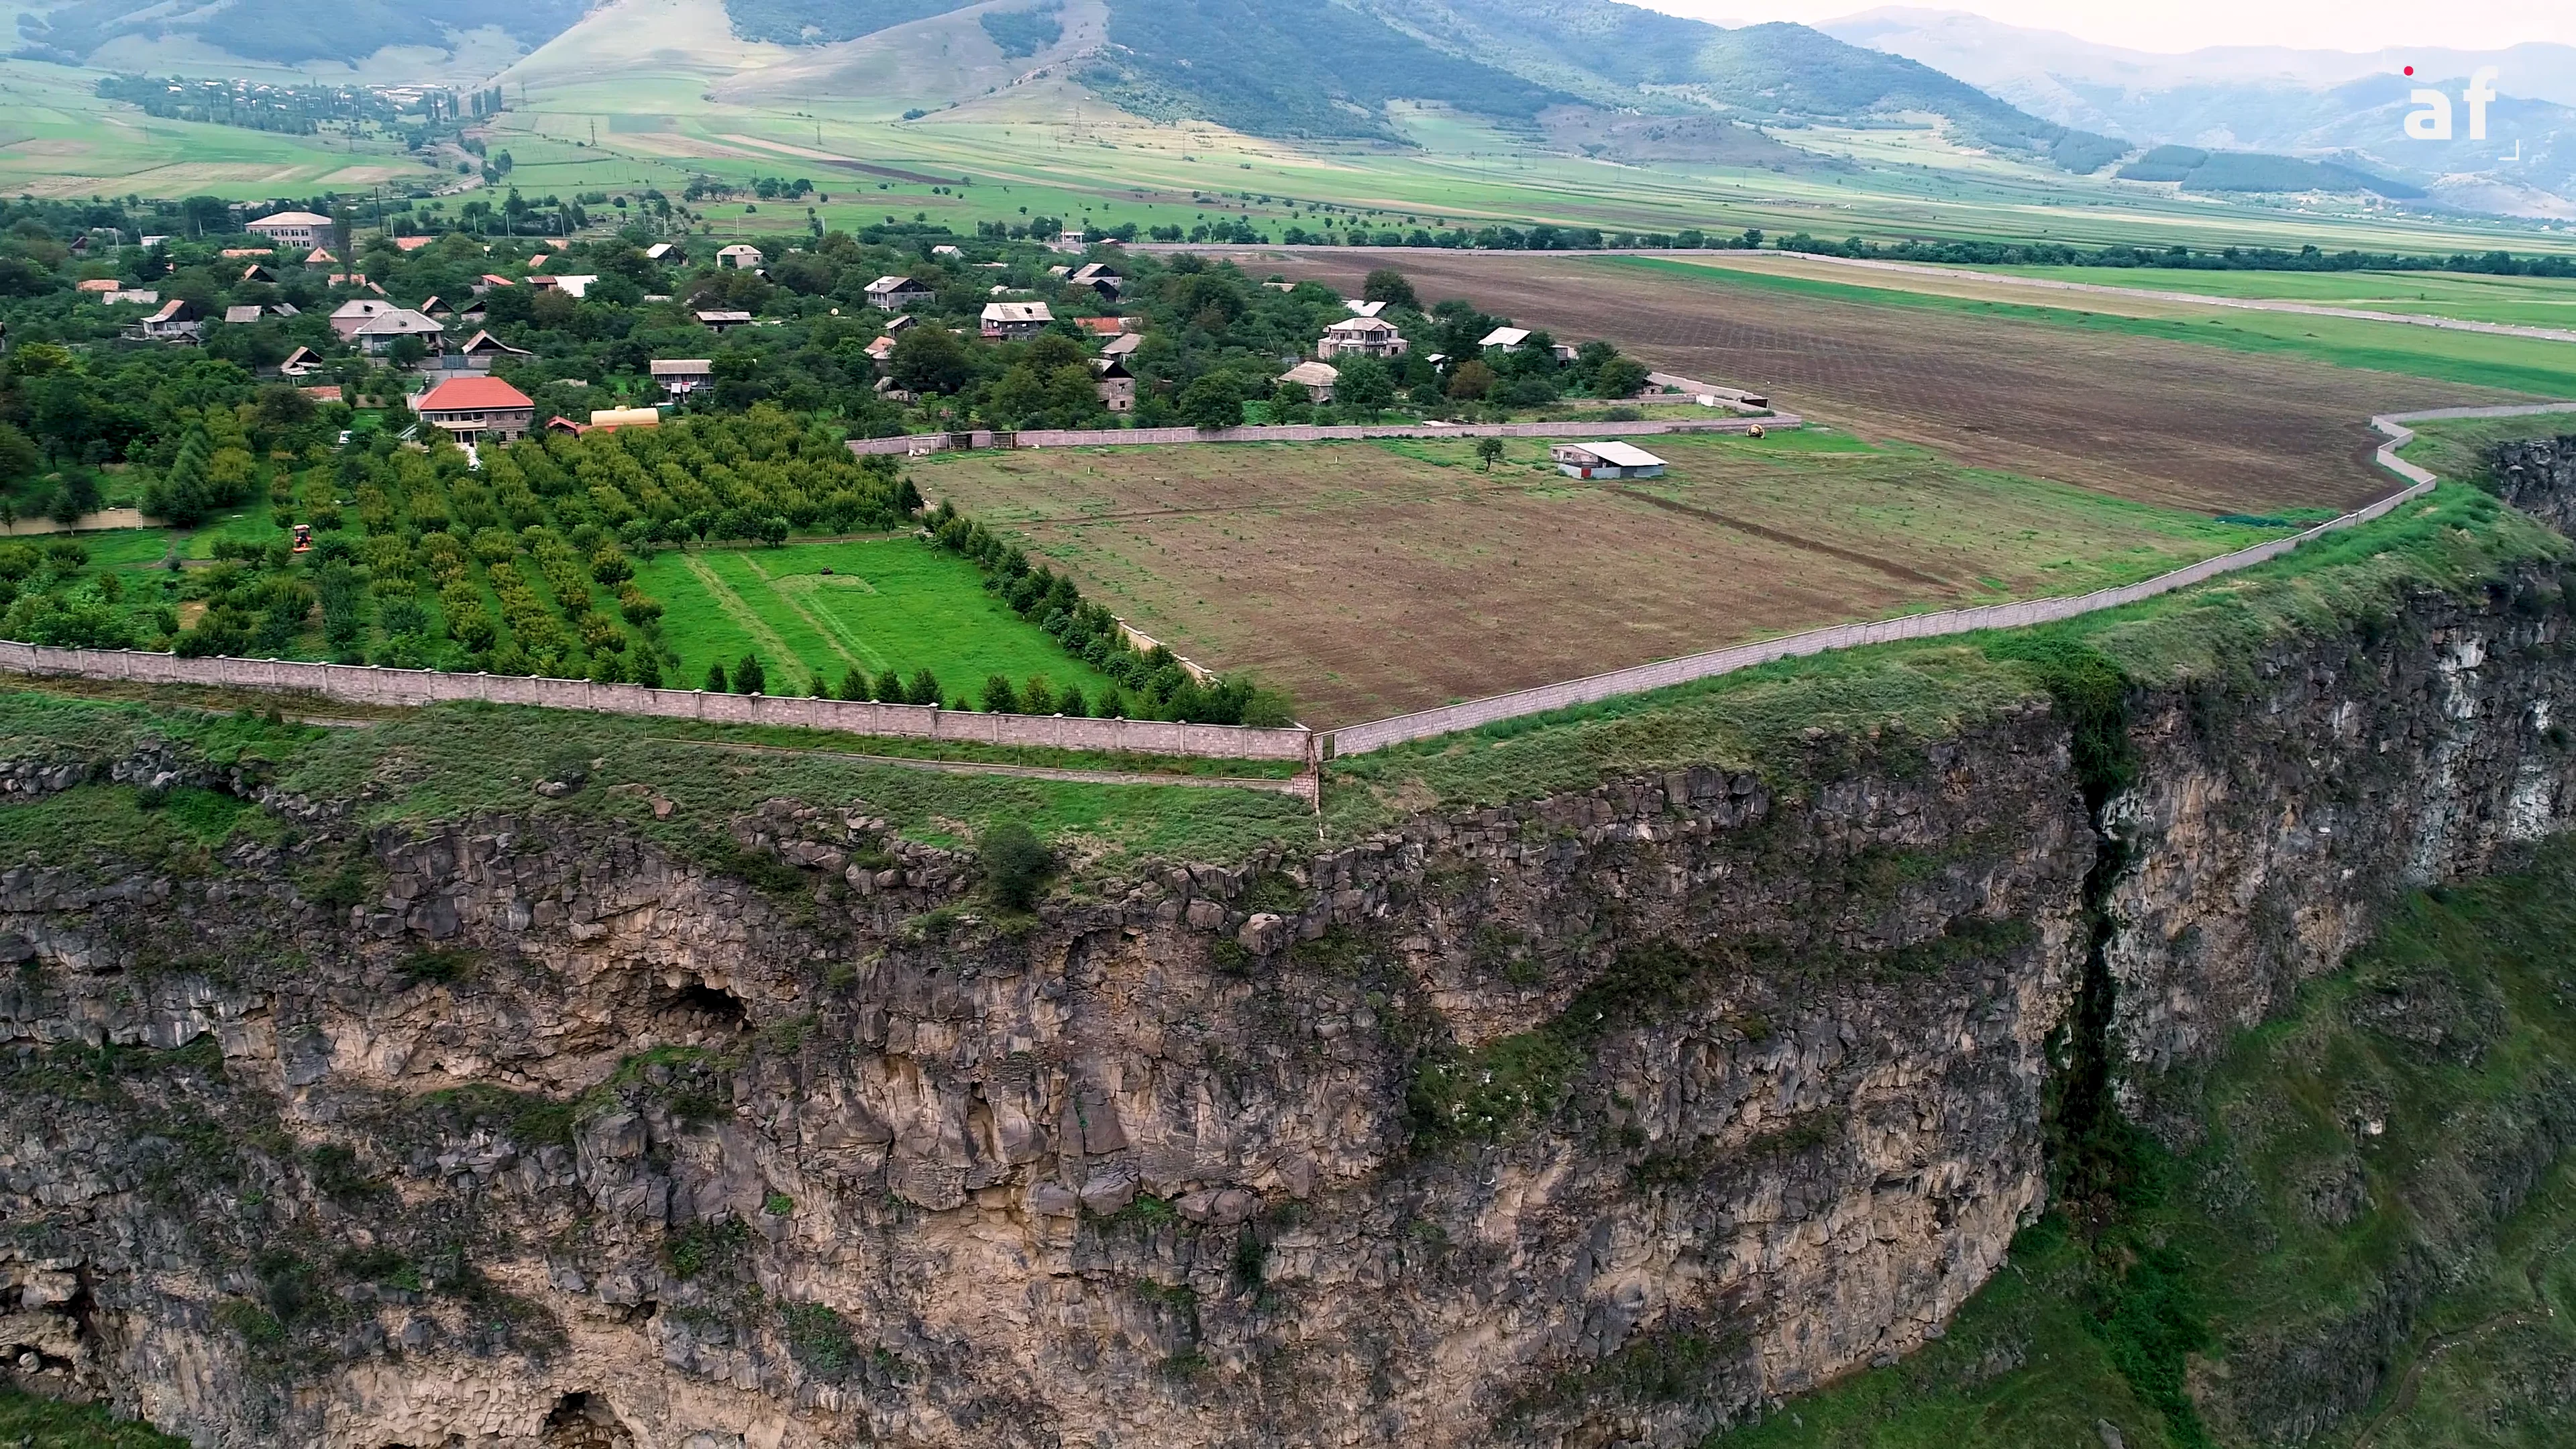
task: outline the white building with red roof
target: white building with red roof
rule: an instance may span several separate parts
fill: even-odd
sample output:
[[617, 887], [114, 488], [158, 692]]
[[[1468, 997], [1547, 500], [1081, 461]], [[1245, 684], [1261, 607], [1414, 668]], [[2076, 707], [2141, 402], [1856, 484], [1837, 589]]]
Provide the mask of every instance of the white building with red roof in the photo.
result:
[[414, 410], [423, 421], [447, 431], [461, 444], [476, 441], [512, 441], [527, 434], [534, 425], [534, 401], [507, 383], [489, 376], [464, 376], [443, 381], [421, 397]]

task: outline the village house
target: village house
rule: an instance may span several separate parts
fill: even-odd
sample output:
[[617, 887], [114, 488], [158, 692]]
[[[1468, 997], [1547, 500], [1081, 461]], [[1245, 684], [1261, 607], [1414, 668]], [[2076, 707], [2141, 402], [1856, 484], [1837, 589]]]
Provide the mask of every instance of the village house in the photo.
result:
[[304, 264], [309, 267], [318, 266], [333, 266], [339, 264], [339, 259], [326, 249], [316, 247], [308, 252], [302, 259]]
[[1142, 334], [1130, 332], [1114, 337], [1101, 347], [1100, 356], [1124, 359], [1132, 355], [1144, 345], [1145, 338]]
[[384, 353], [405, 337], [420, 339], [431, 352], [439, 351], [443, 333], [442, 323], [411, 309], [396, 307], [362, 321], [348, 337], [370, 354]]
[[308, 346], [298, 346], [279, 366], [278, 371], [282, 377], [301, 377], [322, 369], [323, 359]]
[[1105, 298], [1115, 301], [1123, 289], [1123, 275], [1107, 263], [1093, 262], [1073, 270], [1067, 280], [1071, 286], [1090, 288]]
[[1308, 361], [1300, 363], [1278, 377], [1276, 382], [1304, 388], [1311, 403], [1326, 404], [1334, 401], [1334, 391], [1339, 375], [1338, 370], [1323, 362]]
[[1530, 330], [1504, 326], [1493, 329], [1480, 340], [1478, 346], [1482, 348], [1518, 349], [1527, 343], [1532, 335]]
[[130, 335], [146, 340], [196, 342], [201, 336], [203, 324], [194, 306], [184, 299], [174, 298], [162, 306], [132, 329]]
[[1089, 317], [1074, 319], [1076, 325], [1096, 338], [1113, 338], [1128, 332], [1131, 319], [1113, 316], [1109, 317]]
[[285, 211], [258, 218], [245, 224], [243, 229], [276, 244], [306, 247], [315, 246], [331, 233], [333, 223], [330, 218], [305, 211]]
[[267, 267], [255, 263], [246, 267], [239, 278], [240, 283], [265, 283], [274, 284], [278, 279]]
[[1348, 300], [1344, 304], [1347, 311], [1356, 316], [1366, 318], [1377, 318], [1388, 305], [1382, 301], [1370, 301]]
[[749, 325], [753, 319], [753, 314], [743, 310], [717, 310], [698, 310], [693, 315], [700, 324], [720, 334], [735, 327]]
[[1054, 321], [1051, 308], [1044, 302], [991, 302], [984, 307], [981, 316], [981, 335], [986, 339], [1019, 340], [1034, 336]]
[[119, 289], [102, 293], [100, 299], [104, 304], [158, 305], [161, 299], [157, 289]]
[[395, 305], [390, 300], [359, 298], [341, 304], [330, 314], [329, 323], [335, 333], [345, 341], [353, 338], [357, 330], [368, 321], [395, 310]]
[[865, 354], [881, 374], [889, 368], [897, 343], [894, 337], [881, 335], [872, 341], [865, 350]]
[[717, 265], [721, 268], [757, 270], [765, 264], [765, 255], [757, 248], [745, 243], [737, 243], [719, 249], [716, 255]]
[[457, 355], [470, 361], [481, 363], [488, 368], [490, 363], [499, 359], [513, 357], [522, 358], [533, 356], [531, 352], [508, 345], [488, 331], [476, 331], [457, 351]]
[[680, 244], [671, 242], [657, 242], [644, 249], [646, 257], [657, 264], [674, 265], [684, 264], [688, 260], [686, 251]]
[[1113, 414], [1123, 415], [1133, 411], [1136, 400], [1136, 380], [1118, 358], [1100, 357], [1091, 360], [1095, 374], [1095, 393], [1106, 409]]
[[867, 286], [864, 293], [872, 306], [884, 311], [898, 311], [908, 306], [929, 302], [935, 295], [932, 289], [907, 276], [881, 276]]
[[438, 239], [434, 236], [426, 235], [393, 237], [393, 244], [400, 252], [409, 253], [431, 246]]
[[83, 293], [102, 295], [122, 290], [122, 284], [114, 279], [90, 279], [77, 282], [74, 289]]
[[931, 253], [933, 257], [948, 259], [962, 259], [963, 253], [961, 249], [952, 244], [941, 244], [933, 247]]
[[230, 305], [225, 308], [222, 320], [226, 325], [238, 325], [255, 323], [261, 320], [264, 311], [259, 305], [253, 305]]
[[511, 441], [525, 435], [534, 425], [534, 401], [505, 382], [486, 376], [469, 376], [443, 381], [420, 398], [414, 409], [422, 421], [447, 431], [461, 444], [479, 440]]
[[1565, 476], [1586, 479], [1652, 478], [1662, 476], [1666, 461], [1634, 445], [1613, 441], [1551, 446], [1550, 457]]
[[1403, 355], [1410, 346], [1394, 325], [1378, 318], [1357, 317], [1327, 326], [1317, 346], [1318, 359], [1329, 361], [1335, 357], [1356, 355], [1380, 358], [1391, 358]]
[[885, 333], [889, 335], [899, 334], [917, 325], [920, 319], [912, 314], [897, 314], [885, 320], [882, 325]]
[[565, 295], [579, 300], [586, 295], [587, 287], [598, 280], [597, 274], [565, 274], [561, 275], [540, 275], [529, 278], [530, 285], [535, 288], [559, 290]]
[[682, 400], [694, 392], [713, 384], [711, 359], [651, 359], [648, 364], [649, 377], [673, 400]]

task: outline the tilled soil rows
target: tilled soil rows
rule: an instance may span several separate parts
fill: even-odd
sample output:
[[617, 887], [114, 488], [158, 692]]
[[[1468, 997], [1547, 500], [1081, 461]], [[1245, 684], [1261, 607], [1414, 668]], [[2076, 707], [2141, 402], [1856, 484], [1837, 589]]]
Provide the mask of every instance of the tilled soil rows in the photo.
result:
[[1282, 252], [1239, 259], [1248, 272], [1320, 280], [1352, 296], [1375, 265], [1402, 270], [1427, 303], [1454, 295], [1566, 341], [1606, 338], [1660, 370], [1770, 394], [1774, 404], [1875, 437], [1917, 442], [1970, 466], [2000, 468], [2144, 501], [2222, 514], [2322, 505], [2348, 509], [2401, 486], [2368, 460], [2378, 440], [2366, 421], [2377, 412], [2529, 399], [2502, 391], [2015, 318], [1784, 294], [1709, 268], [1706, 281], [1610, 259], [1503, 253], [1389, 252], [1383, 255]]

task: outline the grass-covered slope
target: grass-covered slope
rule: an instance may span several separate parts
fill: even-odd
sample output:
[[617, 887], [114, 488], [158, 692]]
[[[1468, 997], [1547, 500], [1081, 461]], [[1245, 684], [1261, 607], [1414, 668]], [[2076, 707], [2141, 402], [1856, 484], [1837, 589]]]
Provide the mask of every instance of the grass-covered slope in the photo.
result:
[[2128, 144], [2042, 120], [1953, 77], [1906, 58], [1847, 44], [1806, 26], [1779, 22], [1729, 29], [1605, 0], [1373, 0], [1373, 8], [1394, 22], [1467, 55], [1609, 103], [1636, 105], [1640, 87], [1681, 88], [1694, 99], [1750, 118], [1769, 121], [1864, 120], [1925, 113], [1944, 117], [1970, 141], [2052, 160], [2075, 171], [2091, 171], [2126, 151]]
[[2022, 1235], [2006, 1267], [1932, 1346], [1898, 1366], [1869, 1371], [1712, 1442], [1712, 1449], [1784, 1449], [1788, 1446], [2091, 1446], [2107, 1422], [2130, 1449], [2258, 1443], [2519, 1449], [2576, 1442], [2576, 1109], [2576, 843], [2547, 846], [2524, 872], [2409, 899], [2350, 970], [2311, 986], [2290, 1016], [2246, 1037], [2202, 1087], [2204, 1142], [2184, 1158], [2134, 1144], [2128, 1202], [2106, 1227], [2077, 1229], [2054, 1215]]
[[534, 47], [571, 26], [584, 12], [583, 0], [454, 0], [435, 6], [398, 4], [391, 0], [355, 0], [325, 8], [286, 0], [232, 0], [220, 6], [189, 7], [177, 14], [114, 0], [75, 0], [51, 9], [26, 9], [17, 19], [20, 41], [39, 56], [76, 62], [118, 37], [183, 36], [248, 60], [293, 66], [315, 61], [357, 61], [389, 46], [419, 46], [450, 52], [462, 33], [485, 27], [498, 28], [523, 46]]
[[1255, 135], [1330, 137], [1388, 136], [1383, 107], [1395, 99], [1439, 102], [1496, 119], [1527, 123], [1542, 109], [1567, 97], [1552, 88], [1467, 57], [1444, 53], [1368, 14], [1323, 0], [1110, 0], [1110, 53], [1081, 71], [1082, 82], [1128, 109], [1155, 118], [1195, 116]]
[[853, 39], [904, 24], [961, 9], [975, 0], [725, 0], [725, 8], [735, 34], [743, 39], [791, 45], [829, 43]]

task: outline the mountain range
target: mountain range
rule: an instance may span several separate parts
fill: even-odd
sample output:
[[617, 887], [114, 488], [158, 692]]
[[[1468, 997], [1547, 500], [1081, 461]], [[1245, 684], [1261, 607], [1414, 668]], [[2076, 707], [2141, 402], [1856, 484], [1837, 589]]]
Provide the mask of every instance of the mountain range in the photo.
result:
[[[767, 103], [866, 93], [930, 111], [1046, 74], [1068, 95], [1157, 119], [1197, 118], [1260, 136], [1323, 142], [1400, 142], [1392, 102], [1433, 103], [1477, 118], [1528, 145], [1641, 163], [1680, 161], [1798, 170], [1848, 168], [1801, 134], [1816, 128], [1937, 127], [1951, 144], [2044, 168], [2171, 182], [2187, 190], [2365, 191], [2490, 213], [2576, 218], [2576, 46], [2527, 45], [2496, 53], [2414, 51], [2421, 80], [2400, 76], [2395, 56], [2229, 47], [2167, 57], [1932, 9], [1878, 9], [1816, 27], [1778, 23], [1723, 26], [1604, 0], [697, 0], [679, 5], [622, 0], [453, 0], [437, 8], [364, 0], [326, 9], [273, 0], [138, 6], [134, 0], [71, 0], [18, 14], [21, 57], [155, 73], [236, 75], [240, 66], [293, 67], [314, 75], [480, 82], [523, 59], [543, 71], [557, 39], [615, 28], [619, 45], [740, 52], [711, 93]], [[2402, 127], [2419, 83], [2457, 94], [2479, 65], [2500, 70], [2487, 140], [2411, 141]], [[2175, 156], [2209, 153], [2177, 171]]]
[[[2213, 47], [2176, 55], [2123, 49], [1953, 11], [1885, 7], [1821, 25], [1827, 35], [1935, 67], [2040, 117], [2072, 127], [2106, 131], [2142, 145], [2273, 152], [2343, 163], [2420, 186], [2434, 198], [2470, 210], [2533, 216], [2576, 216], [2576, 47], [2534, 43], [2486, 52], [2435, 48], [2354, 52], [2263, 47]], [[2402, 127], [2418, 87], [2441, 90], [2458, 110], [2451, 142], [2411, 140]], [[2486, 140], [2472, 140], [2459, 99], [2472, 73], [2488, 65], [2497, 71]]]

